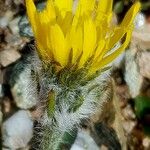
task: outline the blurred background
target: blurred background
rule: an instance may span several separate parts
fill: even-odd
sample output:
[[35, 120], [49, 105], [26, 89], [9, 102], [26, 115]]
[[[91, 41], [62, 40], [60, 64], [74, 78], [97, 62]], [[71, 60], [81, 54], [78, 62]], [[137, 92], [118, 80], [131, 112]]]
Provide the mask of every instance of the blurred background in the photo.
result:
[[[141, 0], [142, 8], [135, 21], [135, 29], [133, 33], [131, 43], [125, 52], [114, 62], [111, 77], [114, 81], [115, 85], [114, 91], [117, 98], [110, 103], [105, 105], [102, 114], [97, 114], [90, 120], [98, 122], [94, 129], [91, 129], [86, 122], [83, 123], [81, 128], [78, 133], [74, 143], [71, 147], [72, 150], [96, 150], [100, 149], [103, 150], [112, 149], [150, 150], [150, 0]], [[37, 112], [36, 107], [37, 99], [31, 99], [30, 102], [25, 94], [24, 86], [27, 84], [25, 70], [27, 63], [33, 49], [29, 48], [29, 45], [33, 44], [33, 35], [28, 21], [26, 15], [26, 10], [24, 0], [0, 0], [0, 125], [1, 129], [0, 136], [0, 149], [7, 150], [23, 149], [21, 150], [33, 149], [34, 142], [33, 138], [34, 132], [34, 128], [37, 124], [36, 120], [40, 112]], [[135, 0], [114, 0], [114, 17], [113, 24], [120, 23], [125, 14]], [[35, 0], [38, 8], [41, 9], [45, 6], [45, 0]], [[123, 146], [119, 147], [117, 141], [121, 141]], [[114, 132], [117, 132], [118, 138], [114, 137]], [[118, 123], [114, 125], [115, 120], [118, 120]], [[116, 112], [113, 119], [112, 115]], [[114, 140], [111, 139], [111, 135], [114, 139]], [[98, 140], [94, 141], [93, 138]]]

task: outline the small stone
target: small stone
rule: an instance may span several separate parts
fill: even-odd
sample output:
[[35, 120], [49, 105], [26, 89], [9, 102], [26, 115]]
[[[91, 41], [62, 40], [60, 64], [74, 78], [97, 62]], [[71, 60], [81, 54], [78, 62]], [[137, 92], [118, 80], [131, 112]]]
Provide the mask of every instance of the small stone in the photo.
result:
[[149, 150], [150, 148], [150, 138], [148, 137], [146, 137], [144, 138], [142, 143], [145, 149], [145, 150]]
[[14, 19], [10, 22], [9, 23], [9, 27], [11, 30], [13, 34], [18, 34], [19, 32], [18, 21], [19, 23], [20, 17], [18, 17]]
[[145, 17], [142, 13], [138, 13], [135, 19], [135, 28], [138, 29], [142, 27], [145, 23], [146, 22]]
[[0, 84], [0, 97], [1, 99], [4, 95], [4, 91], [3, 86], [4, 85]]
[[140, 74], [139, 69], [138, 62], [137, 64], [135, 57], [136, 59], [137, 49], [135, 48], [133, 49], [131, 49], [126, 52], [125, 61], [125, 80], [129, 88], [129, 91], [132, 98], [134, 98], [139, 95], [141, 91], [140, 91], [142, 86], [143, 80], [143, 76]]
[[33, 122], [30, 115], [29, 111], [28, 111], [21, 110], [17, 112], [7, 120], [3, 123], [2, 128], [2, 134], [3, 144], [4, 146], [9, 148], [10, 149], [14, 149], [25, 148], [31, 139], [33, 135]]
[[93, 139], [89, 134], [88, 132], [84, 130], [80, 130], [78, 133], [77, 137], [74, 144], [72, 146], [71, 150], [86, 150], [84, 149], [89, 150], [99, 150], [99, 148], [96, 144]]
[[144, 51], [150, 49], [150, 24], [144, 24], [142, 27], [137, 30], [133, 31], [132, 44], [133, 46], [138, 48], [138, 50]]
[[29, 37], [33, 37], [33, 33], [28, 20], [27, 17], [28, 16], [23, 16], [20, 20], [18, 26], [19, 24], [19, 32], [21, 36]]
[[113, 61], [113, 66], [117, 68], [121, 68], [122, 66], [123, 61], [124, 63], [125, 53], [125, 52], [121, 54]]
[[7, 7], [5, 5], [4, 1], [0, 0], [0, 17], [3, 16], [7, 9]]
[[100, 148], [100, 150], [108, 150], [108, 148], [104, 145], [103, 144]]
[[135, 119], [136, 117], [130, 105], [128, 104], [123, 110], [122, 108], [122, 112], [125, 119]]
[[9, 23], [9, 22], [12, 18], [13, 17], [13, 13], [11, 11], [7, 11], [2, 18], [1, 16], [0, 19], [0, 27], [2, 28], [6, 28]]
[[0, 64], [4, 67], [5, 67], [11, 64], [20, 58], [22, 56], [19, 54], [20, 53], [13, 49], [7, 50], [8, 49], [1, 51], [0, 54]]
[[24, 4], [24, 0], [14, 0], [14, 3], [17, 5]]
[[2, 108], [3, 112], [3, 116], [5, 120], [6, 118], [10, 117], [13, 113], [14, 115], [14, 111], [15, 113], [18, 108], [16, 108], [16, 105], [15, 107], [13, 100], [12, 102], [12, 98], [11, 100], [10, 98], [5, 96], [2, 101], [2, 106], [3, 110]]
[[18, 45], [19, 47], [22, 43], [22, 40], [19, 35], [20, 34], [12, 34], [10, 30], [5, 30], [5, 41], [7, 42], [7, 46], [5, 46], [6, 48], [4, 49], [10, 49], [11, 45], [14, 49], [14, 46], [16, 49]]
[[120, 107], [122, 107], [123, 108], [124, 106], [125, 108], [128, 102], [127, 100], [131, 98], [130, 93], [129, 95], [129, 91], [127, 85], [122, 85], [120, 86], [116, 86], [116, 90], [115, 88], [118, 98], [120, 99], [119, 103], [120, 101]]
[[131, 134], [131, 133], [136, 125], [136, 121], [134, 121], [128, 120], [130, 121], [124, 121], [122, 125], [123, 125], [123, 127], [127, 134]]
[[4, 17], [0, 19], [0, 27], [3, 28], [7, 26], [8, 24], [8, 19], [5, 17]]
[[[17, 74], [12, 75], [11, 80], [14, 80], [14, 82], [11, 88], [11, 90], [14, 100], [15, 101], [17, 106], [23, 109], [29, 109], [33, 107], [37, 104], [38, 97], [37, 92], [37, 85], [35, 81], [33, 81], [33, 78], [31, 76], [31, 72], [30, 68], [25, 68], [21, 73], [17, 75]], [[13, 70], [16, 72], [18, 72], [15, 69]], [[17, 78], [15, 77], [18, 76]]]
[[130, 49], [126, 51], [125, 60], [125, 78], [126, 82], [129, 87], [129, 90], [132, 98], [134, 98], [140, 94], [141, 94], [141, 90], [143, 83], [144, 77], [148, 78], [149, 80], [150, 76], [150, 69], [149, 65], [150, 57], [149, 59], [150, 53], [149, 55], [150, 43], [150, 24], [144, 23], [141, 27], [134, 30], [132, 36], [132, 40], [130, 45]]
[[139, 62], [140, 72], [142, 75], [143, 76], [149, 79], [150, 79], [150, 63], [149, 65], [150, 59], [150, 52], [148, 51], [144, 51], [146, 52], [142, 52], [139, 58]]
[[123, 73], [124, 72], [120, 69], [115, 68], [112, 73], [112, 75], [116, 84], [116, 85], [120, 85], [124, 84]]

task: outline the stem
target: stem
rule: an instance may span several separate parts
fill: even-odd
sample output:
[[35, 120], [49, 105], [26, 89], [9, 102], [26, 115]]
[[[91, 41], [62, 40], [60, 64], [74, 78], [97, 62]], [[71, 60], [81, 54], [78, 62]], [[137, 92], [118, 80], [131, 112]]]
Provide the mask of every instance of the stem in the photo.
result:
[[73, 130], [66, 132], [62, 132], [55, 130], [51, 130], [47, 127], [46, 126], [44, 132], [43, 136], [43, 140], [41, 144], [41, 149], [44, 150], [60, 150], [64, 149], [61, 147], [65, 147], [65, 150], [69, 150], [74, 142], [77, 135], [77, 128], [76, 128]]
[[63, 136], [64, 133], [62, 133], [56, 130], [49, 129], [48, 125], [47, 127], [45, 127], [43, 135], [43, 138], [41, 144], [41, 150], [58, 150], [59, 148], [59, 146], [62, 140]]

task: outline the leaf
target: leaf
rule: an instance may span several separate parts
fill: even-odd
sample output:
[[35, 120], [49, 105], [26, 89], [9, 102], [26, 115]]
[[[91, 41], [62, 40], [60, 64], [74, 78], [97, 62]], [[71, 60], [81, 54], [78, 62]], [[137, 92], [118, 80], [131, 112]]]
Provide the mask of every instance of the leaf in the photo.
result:
[[54, 91], [52, 91], [49, 93], [48, 102], [48, 116], [51, 117], [53, 116], [55, 109], [55, 95]]
[[148, 97], [143, 96], [139, 96], [135, 98], [135, 112], [138, 118], [141, 119], [142, 119], [142, 117], [146, 114], [148, 109], [150, 109], [150, 98]]
[[70, 131], [66, 132], [65, 132], [61, 143], [58, 149], [59, 150], [59, 149], [62, 150], [61, 146], [62, 147], [66, 147], [69, 148], [70, 146], [70, 149], [75, 140], [77, 136], [77, 128], [75, 128]]

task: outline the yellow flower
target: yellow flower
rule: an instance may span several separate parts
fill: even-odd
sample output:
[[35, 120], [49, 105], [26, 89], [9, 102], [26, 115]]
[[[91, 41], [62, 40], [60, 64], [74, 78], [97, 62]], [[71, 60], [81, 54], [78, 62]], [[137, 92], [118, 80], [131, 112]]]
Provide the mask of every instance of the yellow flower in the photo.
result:
[[[85, 64], [89, 63], [89, 70], [90, 74], [93, 74], [114, 60], [129, 44], [132, 31], [133, 27], [133, 22], [136, 15], [140, 8], [140, 3], [136, 2], [130, 9], [127, 13], [121, 24], [117, 26], [111, 26], [112, 14], [112, 10], [113, 0], [79, 0], [77, 6], [74, 5], [75, 2], [72, 0], [48, 0], [45, 10], [38, 11], [35, 6], [33, 0], [26, 0], [26, 4], [28, 16], [33, 30], [34, 34], [39, 55], [43, 61], [54, 62], [62, 68], [66, 67], [68, 64], [72, 65], [76, 65], [78, 69], [83, 68]], [[121, 46], [117, 48], [111, 54], [110, 52], [123, 37], [124, 41]]]

